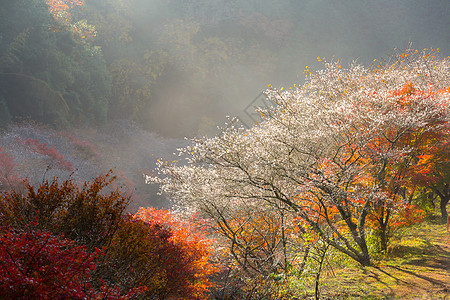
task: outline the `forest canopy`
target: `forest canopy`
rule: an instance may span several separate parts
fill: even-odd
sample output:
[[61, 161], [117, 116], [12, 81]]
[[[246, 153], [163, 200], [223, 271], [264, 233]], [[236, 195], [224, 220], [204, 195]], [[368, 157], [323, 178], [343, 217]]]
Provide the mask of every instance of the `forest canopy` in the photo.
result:
[[108, 104], [111, 86], [111, 80], [99, 48], [89, 43], [84, 41], [83, 32], [79, 32], [50, 13], [49, 8], [45, 1], [27, 0], [9, 1], [0, 7], [0, 31], [2, 32], [0, 48], [0, 76], [1, 80], [0, 95], [0, 112], [3, 124], [8, 118], [30, 118], [37, 121], [61, 127], [73, 124], [100, 124], [106, 121]]
[[375, 58], [385, 57], [395, 47], [405, 49], [411, 41], [414, 48], [439, 47], [444, 56], [448, 54], [449, 36], [435, 29], [448, 28], [448, 2], [439, 0], [424, 1], [340, 1], [278, 1], [275, 6], [271, 1], [196, 1], [88, 0], [84, 1], [62, 0], [20, 0], [6, 2], [0, 9], [0, 77], [0, 108], [1, 124], [24, 117], [55, 126], [77, 127], [83, 125], [97, 126], [116, 119], [132, 119], [146, 129], [166, 136], [181, 137], [215, 133], [215, 126], [223, 122], [225, 115], [238, 115], [248, 124], [244, 109], [270, 83], [276, 87], [292, 85], [304, 66], [318, 68], [320, 64], [312, 63], [316, 56], [341, 58], [345, 66], [355, 59], [366, 64]]

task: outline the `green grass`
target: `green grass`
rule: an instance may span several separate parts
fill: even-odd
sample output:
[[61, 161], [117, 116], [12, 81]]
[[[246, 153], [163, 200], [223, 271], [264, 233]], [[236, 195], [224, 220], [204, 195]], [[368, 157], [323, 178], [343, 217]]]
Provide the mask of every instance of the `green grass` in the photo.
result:
[[[431, 219], [420, 224], [411, 226], [396, 234], [391, 240], [386, 254], [373, 256], [373, 267], [362, 267], [358, 263], [330, 248], [327, 253], [329, 258], [320, 277], [320, 299], [358, 300], [399, 299], [428, 299], [432, 300], [445, 299], [450, 300], [450, 234], [446, 230], [446, 226]], [[270, 299], [314, 299], [314, 284], [316, 266], [312, 262], [300, 277], [293, 276], [287, 277], [287, 282], [279, 282], [268, 288], [275, 292]], [[260, 286], [263, 290], [267, 288]]]
[[446, 299], [450, 298], [450, 233], [446, 233], [446, 225], [427, 221], [423, 223], [409, 227], [391, 241], [387, 254], [378, 258], [372, 267], [362, 267], [350, 262], [346, 267], [338, 266], [331, 267], [334, 272], [329, 272], [322, 278], [321, 293], [323, 299]]

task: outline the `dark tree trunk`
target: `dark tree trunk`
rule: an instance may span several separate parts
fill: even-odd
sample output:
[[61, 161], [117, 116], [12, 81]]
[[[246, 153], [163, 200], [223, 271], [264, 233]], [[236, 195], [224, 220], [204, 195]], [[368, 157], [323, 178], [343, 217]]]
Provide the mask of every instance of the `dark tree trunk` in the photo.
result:
[[385, 252], [386, 254], [387, 249], [388, 241], [386, 224], [382, 223], [380, 227], [380, 242], [381, 250]]
[[306, 246], [302, 261], [300, 265], [298, 273], [298, 277], [300, 277], [302, 274], [305, 268], [308, 258], [309, 253], [310, 251], [311, 245], [307, 245], [309, 246]]
[[390, 211], [389, 209], [386, 213], [386, 214], [385, 218], [381, 217], [380, 221], [379, 219], [380, 231], [380, 244], [381, 250], [385, 252], [386, 253], [388, 245], [389, 239], [389, 231], [388, 224], [390, 215]]
[[319, 283], [320, 277], [328, 248], [329, 248], [329, 244], [326, 244], [325, 248], [319, 247], [321, 248], [317, 248], [320, 254], [320, 256], [317, 260], [319, 264], [318, 270], [316, 274], [315, 283], [315, 300], [320, 300], [320, 296]]
[[446, 207], [449, 202], [450, 198], [450, 184], [446, 183], [443, 188], [444, 189], [440, 190], [436, 188], [433, 189], [435, 193], [439, 196], [440, 200], [440, 204], [441, 218], [442, 222], [445, 223], [447, 222], [448, 215]]
[[358, 262], [363, 266], [370, 266], [371, 264], [370, 256], [368, 250], [366, 246], [363, 250], [362, 248], [362, 254], [359, 258]]
[[449, 195], [446, 196], [448, 197], [442, 198], [441, 199], [440, 203], [440, 207], [442, 222], [445, 223], [447, 222], [448, 215], [446, 207], [450, 199]]

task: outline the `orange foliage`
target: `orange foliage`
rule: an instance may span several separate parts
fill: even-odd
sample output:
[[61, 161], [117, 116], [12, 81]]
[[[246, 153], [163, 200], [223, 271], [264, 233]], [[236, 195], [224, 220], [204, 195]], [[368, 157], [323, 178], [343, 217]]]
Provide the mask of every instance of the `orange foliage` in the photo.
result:
[[[399, 196], [406, 186], [411, 194], [415, 191], [417, 185], [425, 182], [434, 183], [446, 177], [448, 172], [450, 143], [448, 143], [448, 130], [436, 130], [432, 128], [442, 124], [434, 122], [426, 124], [426, 128], [410, 129], [386, 125], [382, 133], [374, 135], [363, 148], [350, 141], [340, 148], [339, 156], [322, 159], [317, 168], [322, 173], [312, 175], [312, 179], [318, 180], [323, 176], [327, 178], [338, 178], [341, 166], [350, 166], [367, 170], [350, 179], [349, 184], [343, 182], [340, 188], [348, 193], [345, 197], [346, 203], [328, 203], [324, 201], [315, 202], [314, 197], [321, 194], [319, 190], [312, 194], [299, 196], [297, 204], [303, 207], [303, 212], [307, 217], [316, 221], [318, 225], [323, 224], [326, 220], [337, 221], [336, 228], [339, 234], [345, 235], [348, 230], [343, 221], [339, 221], [340, 217], [337, 207], [341, 206], [353, 216], [358, 216], [367, 199], [353, 197], [352, 193], [356, 190], [370, 192], [370, 188], [379, 184], [381, 199], [375, 199], [371, 204], [367, 219], [368, 226], [385, 236], [381, 239], [387, 242], [389, 233], [402, 227], [421, 222], [424, 216], [423, 211], [416, 206], [405, 204], [405, 194]], [[418, 98], [433, 98], [450, 92], [449, 88], [434, 91], [430, 88], [426, 90], [419, 90], [411, 82], [390, 93], [396, 100], [397, 107], [392, 108], [402, 111], [410, 109]], [[400, 153], [394, 162], [373, 154], [380, 153], [388, 153], [392, 150], [410, 148], [412, 152]], [[386, 164], [381, 173], [380, 163]], [[322, 203], [320, 206], [313, 203]], [[387, 160], [381, 163], [381, 159]]]
[[[439, 124], [435, 122], [427, 125], [427, 130], [412, 131], [405, 135], [401, 142], [404, 144], [412, 146], [415, 150], [413, 159], [405, 172], [405, 176], [409, 179], [399, 182], [413, 191], [415, 190], [417, 185], [422, 185], [427, 183], [434, 184], [447, 176], [449, 163], [450, 144], [448, 138], [450, 132], [450, 128], [446, 122], [443, 130], [432, 130], [432, 127]], [[415, 92], [422, 97], [428, 97], [432, 98], [446, 94], [450, 94], [450, 88], [447, 88], [434, 91], [429, 90], [425, 92]]]
[[49, 11], [53, 16], [55, 19], [67, 25], [68, 24], [70, 23], [71, 14], [70, 14], [69, 10], [74, 7], [78, 6], [80, 7], [84, 5], [84, 0], [46, 0], [46, 3], [49, 7]]
[[405, 84], [403, 87], [396, 91], [392, 92], [392, 95], [395, 96], [401, 96], [398, 101], [398, 103], [404, 106], [409, 104], [410, 99], [409, 95], [410, 97], [416, 90], [414, 87], [412, 82]]
[[[194, 225], [188, 222], [182, 221], [178, 218], [169, 210], [160, 210], [150, 208], [140, 208], [138, 212], [133, 216], [134, 221], [146, 226], [146, 234], [145, 243], [149, 243], [147, 249], [146, 255], [150, 261], [152, 260], [157, 262], [158, 267], [154, 269], [152, 284], [156, 281], [160, 283], [152, 288], [160, 295], [181, 297], [183, 299], [206, 299], [206, 294], [213, 285], [210, 278], [217, 270], [216, 264], [211, 263], [212, 247], [211, 249], [212, 240], [206, 238], [204, 234], [196, 229]], [[147, 265], [146, 268], [151, 267]]]
[[95, 38], [96, 34], [95, 26], [88, 24], [85, 19], [74, 23], [72, 19], [72, 15], [70, 11], [76, 7], [84, 7], [84, 0], [46, 0], [46, 4], [49, 6], [48, 10], [59, 24], [59, 26], [53, 26], [52, 29], [54, 31], [60, 31], [61, 29], [65, 30], [68, 29], [73, 32], [74, 38], [80, 41], [91, 41]]
[[[387, 165], [383, 177], [384, 184], [383, 188], [386, 197], [392, 201], [377, 201], [368, 217], [369, 226], [377, 230], [381, 229], [383, 235], [382, 240], [386, 241], [382, 247], [386, 247], [390, 232], [422, 221], [424, 217], [423, 211], [416, 206], [405, 203], [409, 195], [411, 201], [418, 185], [434, 183], [447, 176], [442, 169], [448, 168], [449, 147], [448, 138], [448, 130], [442, 130], [442, 121], [431, 121], [422, 127], [414, 129], [408, 128], [396, 128], [397, 133], [406, 130], [394, 143], [392, 138], [386, 139], [382, 138], [376, 141], [377, 147], [394, 147], [400, 149], [410, 149], [410, 153], [400, 154], [398, 160]], [[411, 83], [408, 83], [390, 94], [397, 98], [398, 109], [402, 111], [408, 110], [419, 98], [432, 100], [434, 98], [450, 91], [448, 88], [435, 91], [430, 88], [426, 90], [420, 90]], [[392, 137], [396, 135], [390, 135], [386, 128], [386, 137]], [[441, 120], [440, 116], [436, 116], [435, 120]]]
[[290, 256], [286, 244], [288, 240], [295, 239], [297, 229], [292, 219], [278, 212], [266, 211], [261, 211], [255, 210], [246, 211], [222, 224], [217, 228], [217, 232], [228, 239], [229, 245], [223, 248], [221, 255], [226, 258], [231, 257], [245, 275], [253, 276], [258, 275], [266, 276], [274, 272], [279, 272], [286, 268]]
[[391, 225], [393, 230], [395, 230], [415, 224], [419, 223], [423, 221], [425, 217], [425, 214], [423, 210], [417, 206], [413, 204], [411, 205], [404, 205], [398, 214], [397, 214], [392, 218]]

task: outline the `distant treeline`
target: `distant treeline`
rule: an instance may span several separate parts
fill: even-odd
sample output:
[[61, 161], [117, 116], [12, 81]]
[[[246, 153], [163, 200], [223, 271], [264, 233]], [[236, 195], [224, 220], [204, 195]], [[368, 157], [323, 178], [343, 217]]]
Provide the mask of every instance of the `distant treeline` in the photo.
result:
[[[18, 0], [3, 2], [0, 8], [0, 123], [5, 124], [19, 116], [62, 127], [103, 125], [107, 120], [128, 118], [135, 120], [147, 129], [169, 136], [181, 136], [208, 133], [218, 120], [227, 114], [235, 114], [248, 104], [268, 83], [285, 84], [318, 56], [342, 58], [348, 62], [355, 58], [369, 62], [386, 54], [395, 47], [404, 47], [412, 40], [414, 48], [433, 47], [447, 47], [450, 37], [443, 29], [449, 27], [448, 15], [449, 3], [443, 0], [423, 1], [416, 0], [386, 1], [361, 1], [349, 0], [336, 2], [329, 0], [302, 1], [220, 0], [197, 1], [173, 0], [85, 0]], [[445, 56], [449, 49], [441, 50]]]

